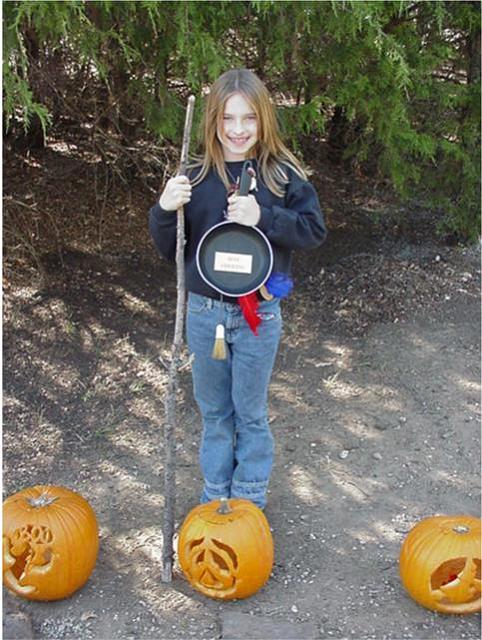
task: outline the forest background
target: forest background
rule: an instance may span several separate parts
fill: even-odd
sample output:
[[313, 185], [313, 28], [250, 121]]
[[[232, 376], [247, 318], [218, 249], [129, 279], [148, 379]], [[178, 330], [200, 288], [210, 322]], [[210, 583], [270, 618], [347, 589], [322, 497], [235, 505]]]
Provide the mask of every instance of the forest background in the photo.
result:
[[[319, 2], [251, 1], [227, 2], [126, 2], [73, 0], [64, 2], [16, 1], [3, 3], [3, 122], [7, 143], [32, 148], [44, 145], [47, 136], [62, 128], [77, 131], [104, 170], [103, 179], [118, 178], [125, 183], [143, 176], [155, 191], [167, 171], [176, 171], [170, 161], [177, 156], [187, 95], [199, 95], [226, 68], [245, 66], [255, 70], [268, 86], [279, 109], [280, 122], [284, 135], [309, 164], [312, 145], [322, 140], [329, 145], [331, 158], [343, 162], [345, 170], [391, 187], [402, 199], [428, 207], [438, 219], [437, 231], [463, 241], [476, 239], [480, 225], [480, 2], [347, 1]], [[18, 211], [5, 202], [5, 244], [35, 255], [39, 228], [54, 224], [44, 219], [33, 230]], [[202, 109], [196, 108], [196, 124]]]

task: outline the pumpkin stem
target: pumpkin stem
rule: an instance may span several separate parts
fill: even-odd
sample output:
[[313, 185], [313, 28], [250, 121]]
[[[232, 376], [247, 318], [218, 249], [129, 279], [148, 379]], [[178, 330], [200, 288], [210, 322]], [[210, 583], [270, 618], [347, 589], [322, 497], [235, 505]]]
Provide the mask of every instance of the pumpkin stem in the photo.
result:
[[228, 499], [224, 497], [223, 497], [221, 498], [220, 499], [220, 505], [218, 509], [217, 508], [217, 513], [224, 515], [228, 514], [232, 512], [232, 510], [229, 505]]
[[455, 525], [452, 530], [456, 533], [459, 534], [465, 534], [470, 532], [470, 528], [468, 526], [462, 525]]
[[49, 496], [48, 492], [43, 492], [40, 496], [36, 498], [32, 498], [28, 499], [28, 503], [35, 508], [41, 508], [49, 505], [55, 502], [58, 498], [54, 496]]

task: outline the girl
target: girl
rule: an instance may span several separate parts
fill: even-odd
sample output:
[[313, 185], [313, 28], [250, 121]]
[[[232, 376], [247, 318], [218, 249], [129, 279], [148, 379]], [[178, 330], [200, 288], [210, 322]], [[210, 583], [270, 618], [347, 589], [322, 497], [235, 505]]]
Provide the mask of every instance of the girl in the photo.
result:
[[[170, 261], [175, 261], [177, 209], [184, 204], [186, 233], [185, 264], [188, 295], [186, 326], [188, 348], [194, 355], [192, 371], [194, 394], [203, 422], [200, 462], [204, 483], [201, 502], [227, 497], [245, 497], [264, 509], [273, 459], [273, 440], [268, 422], [267, 407], [268, 387], [281, 333], [280, 299], [275, 295], [270, 301], [260, 298], [257, 314], [262, 323], [253, 331], [245, 318], [236, 298], [222, 296], [205, 282], [198, 272], [195, 253], [200, 240], [209, 229], [226, 218], [241, 225], [257, 226], [271, 242], [274, 256], [273, 273], [282, 278], [289, 276], [292, 249], [317, 247], [325, 240], [326, 231], [317, 196], [299, 162], [281, 141], [275, 111], [266, 88], [254, 73], [246, 69], [225, 71], [213, 85], [207, 99], [203, 120], [203, 155], [191, 168], [188, 176], [177, 176], [168, 181], [157, 204], [150, 210], [150, 231], [158, 251]], [[238, 196], [231, 186], [239, 180], [243, 164], [249, 158], [256, 172], [256, 190], [246, 196]], [[214, 359], [212, 355], [213, 339], [221, 317], [226, 330], [227, 355], [225, 360]]]

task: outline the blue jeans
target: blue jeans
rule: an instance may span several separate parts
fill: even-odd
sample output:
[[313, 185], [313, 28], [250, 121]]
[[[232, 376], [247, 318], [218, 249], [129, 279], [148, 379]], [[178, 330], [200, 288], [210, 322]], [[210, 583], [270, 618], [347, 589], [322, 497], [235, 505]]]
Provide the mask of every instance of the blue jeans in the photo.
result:
[[[261, 302], [257, 312], [262, 319], [257, 336], [253, 334], [243, 316], [239, 305], [217, 301], [197, 294], [189, 293], [186, 322], [188, 347], [194, 358], [192, 369], [194, 395], [202, 416], [203, 430], [200, 452], [200, 464], [204, 479], [204, 487], [200, 502], [206, 502], [223, 497], [239, 497], [249, 499], [262, 509], [266, 503], [266, 493], [273, 460], [273, 441], [267, 417], [268, 388], [281, 334], [282, 323], [279, 299]], [[217, 360], [211, 357], [218, 323], [224, 323], [226, 335], [227, 360]]]

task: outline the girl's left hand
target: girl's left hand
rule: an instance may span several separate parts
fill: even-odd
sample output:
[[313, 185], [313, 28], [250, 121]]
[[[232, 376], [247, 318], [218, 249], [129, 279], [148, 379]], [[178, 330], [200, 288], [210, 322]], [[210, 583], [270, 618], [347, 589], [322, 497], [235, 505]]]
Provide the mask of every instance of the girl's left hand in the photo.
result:
[[254, 226], [259, 222], [261, 215], [260, 208], [254, 196], [253, 195], [241, 196], [234, 194], [228, 198], [227, 217], [229, 221], [248, 226]]

